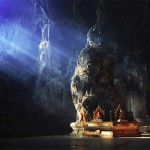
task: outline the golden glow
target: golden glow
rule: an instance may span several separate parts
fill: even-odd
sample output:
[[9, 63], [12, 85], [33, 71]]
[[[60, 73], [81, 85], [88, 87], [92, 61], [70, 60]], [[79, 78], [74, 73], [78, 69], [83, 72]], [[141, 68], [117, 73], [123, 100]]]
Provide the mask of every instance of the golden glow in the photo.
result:
[[104, 138], [112, 138], [113, 136], [113, 132], [111, 131], [101, 131], [101, 137]]
[[98, 127], [98, 124], [96, 123], [88, 123], [88, 127]]

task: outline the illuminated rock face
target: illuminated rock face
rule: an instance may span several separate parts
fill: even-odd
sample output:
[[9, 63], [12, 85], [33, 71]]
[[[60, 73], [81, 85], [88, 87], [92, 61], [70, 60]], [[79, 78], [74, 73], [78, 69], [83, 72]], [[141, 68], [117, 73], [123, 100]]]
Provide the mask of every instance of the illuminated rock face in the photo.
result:
[[52, 49], [50, 43], [50, 29], [51, 25], [47, 20], [47, 23], [43, 23], [41, 41], [39, 45], [39, 71], [36, 88], [35, 97], [36, 102], [41, 106], [42, 106], [47, 113], [56, 113], [60, 112], [60, 109], [62, 109], [64, 101], [63, 102], [64, 96], [64, 90], [63, 83], [64, 79], [63, 79], [61, 70], [59, 70], [56, 66], [54, 69], [54, 63], [52, 68], [52, 59], [51, 55], [52, 53]]
[[[80, 53], [75, 70], [75, 72], [72, 78], [71, 89], [73, 102], [75, 106], [75, 107], [81, 103], [84, 110], [85, 110], [85, 114], [86, 120], [87, 121], [91, 120], [93, 116], [93, 112], [99, 104], [103, 109], [107, 110], [106, 111], [106, 117], [108, 120], [109, 116], [109, 111], [110, 109], [114, 109], [119, 103], [122, 104], [123, 100], [121, 96], [117, 91], [117, 86], [114, 85], [114, 55], [113, 51], [109, 48], [108, 48], [102, 43], [100, 41], [100, 33], [95, 34], [98, 35], [99, 34], [99, 37], [93, 38], [89, 38], [89, 33], [88, 31], [87, 46]], [[92, 32], [92, 37], [95, 33], [93, 34]], [[77, 112], [79, 111], [81, 110], [77, 110]]]
[[[35, 103], [39, 106], [48, 114], [55, 116], [57, 116], [57, 121], [60, 121], [59, 118], [64, 118], [68, 119], [65, 114], [65, 113], [71, 109], [71, 108], [66, 109], [71, 103], [71, 102], [67, 100], [70, 99], [70, 92], [67, 88], [66, 84], [69, 82], [65, 80], [66, 67], [67, 69], [67, 64], [65, 64], [65, 68], [62, 63], [64, 58], [60, 58], [66, 53], [62, 48], [62, 44], [60, 47], [59, 43], [64, 43], [59, 41], [61, 36], [62, 35], [58, 32], [63, 29], [64, 29], [61, 23], [55, 22], [54, 24], [52, 18], [51, 20], [51, 15], [49, 12], [49, 10], [48, 1], [33, 1], [33, 2], [35, 9], [35, 14], [37, 21], [37, 25], [39, 29], [40, 37], [41, 39], [39, 43], [39, 48], [38, 69], [38, 76], [36, 82], [36, 86], [34, 98]], [[65, 57], [65, 63], [68, 63], [68, 61]], [[68, 113], [69, 116], [72, 113]], [[65, 37], [63, 40], [64, 41]]]

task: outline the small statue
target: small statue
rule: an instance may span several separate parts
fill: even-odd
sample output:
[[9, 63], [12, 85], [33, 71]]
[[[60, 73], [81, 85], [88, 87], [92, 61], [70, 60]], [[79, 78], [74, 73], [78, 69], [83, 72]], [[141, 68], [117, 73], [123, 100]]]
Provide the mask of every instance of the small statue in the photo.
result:
[[79, 117], [79, 121], [85, 121], [85, 116], [83, 108], [81, 108]]
[[125, 120], [125, 112], [121, 106], [120, 107], [120, 103], [115, 111], [115, 121], [120, 122], [127, 122], [129, 121]]
[[94, 114], [94, 118], [97, 119], [104, 119], [105, 114], [104, 110], [101, 110], [103, 109], [99, 106], [98, 106], [95, 111]]
[[121, 107], [120, 110], [119, 119], [124, 120], [125, 118], [125, 113], [123, 109]]
[[99, 106], [98, 106], [95, 111], [93, 115], [94, 118], [100, 119], [100, 117]]
[[81, 103], [76, 104], [76, 108], [75, 106], [77, 112], [77, 116], [76, 120], [77, 122], [80, 121], [85, 121], [85, 111]]

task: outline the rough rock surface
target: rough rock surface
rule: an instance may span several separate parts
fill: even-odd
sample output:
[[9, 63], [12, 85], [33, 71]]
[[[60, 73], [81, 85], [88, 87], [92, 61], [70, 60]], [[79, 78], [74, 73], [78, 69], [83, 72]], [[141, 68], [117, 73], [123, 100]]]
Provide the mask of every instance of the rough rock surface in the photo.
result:
[[[86, 113], [87, 111], [88, 117], [86, 115], [87, 120], [88, 120], [92, 119], [92, 115], [97, 106], [99, 105], [104, 109], [106, 109], [106, 117], [108, 120], [109, 116], [109, 113], [107, 113], [110, 109], [114, 109], [116, 108], [118, 104], [122, 104], [123, 103], [123, 99], [119, 93], [117, 91], [117, 86], [114, 85], [114, 59], [115, 55], [114, 54], [113, 49], [108, 48], [107, 45], [104, 44], [100, 42], [101, 35], [93, 26], [88, 33], [87, 38], [87, 45], [80, 53], [75, 70], [74, 76], [72, 78], [71, 88], [72, 94], [73, 102], [75, 106], [81, 103]], [[91, 96], [86, 96], [88, 92], [89, 92]]]

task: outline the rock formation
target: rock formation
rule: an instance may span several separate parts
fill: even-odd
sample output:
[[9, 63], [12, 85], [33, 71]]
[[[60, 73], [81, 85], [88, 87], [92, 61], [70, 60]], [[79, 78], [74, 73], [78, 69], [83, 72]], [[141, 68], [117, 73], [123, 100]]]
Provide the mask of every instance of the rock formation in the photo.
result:
[[[150, 53], [149, 48], [150, 46], [149, 41], [150, 37], [149, 26], [149, 4], [144, 1], [140, 3], [117, 2], [99, 0], [93, 1], [70, 0], [65, 1], [61, 0], [56, 1], [40, 0], [0, 0], [0, 17], [1, 21], [0, 26], [0, 101], [1, 99], [0, 112], [1, 136], [6, 135], [21, 135], [44, 135], [64, 131], [65, 128], [69, 128], [68, 124], [75, 119], [75, 111], [71, 100], [71, 92], [75, 107], [79, 111], [82, 107], [85, 112], [87, 121], [91, 120], [93, 111], [99, 104], [105, 111], [106, 119], [109, 120], [109, 111], [117, 108], [118, 104], [124, 103], [128, 110], [132, 110], [135, 117], [144, 116], [146, 113], [146, 105], [150, 115], [150, 104], [149, 99], [150, 95], [149, 74], [150, 68], [149, 57]], [[97, 15], [97, 22], [89, 31], [89, 29], [95, 22], [96, 18], [95, 11]], [[85, 45], [87, 31], [87, 44]], [[71, 91], [70, 93], [70, 85], [71, 83]], [[85, 46], [81, 53], [80, 51]]]
[[[123, 99], [119, 93], [117, 91], [117, 86], [114, 85], [114, 61], [115, 57], [114, 50], [107, 46], [101, 39], [101, 34], [97, 27], [98, 26], [97, 22], [96, 25], [90, 29], [87, 35], [87, 44], [85, 48], [80, 52], [75, 70], [75, 72], [72, 78], [71, 89], [73, 102], [75, 106], [75, 107], [80, 103], [81, 103], [83, 108], [84, 108], [86, 117], [87, 119], [85, 120], [91, 120], [93, 116], [92, 117], [93, 112], [99, 104], [103, 109], [105, 109], [108, 111], [115, 108], [119, 103], [123, 105]], [[106, 112], [106, 116], [107, 120], [109, 118], [109, 114], [107, 113]], [[87, 93], [91, 93], [89, 94], [87, 96]]]

